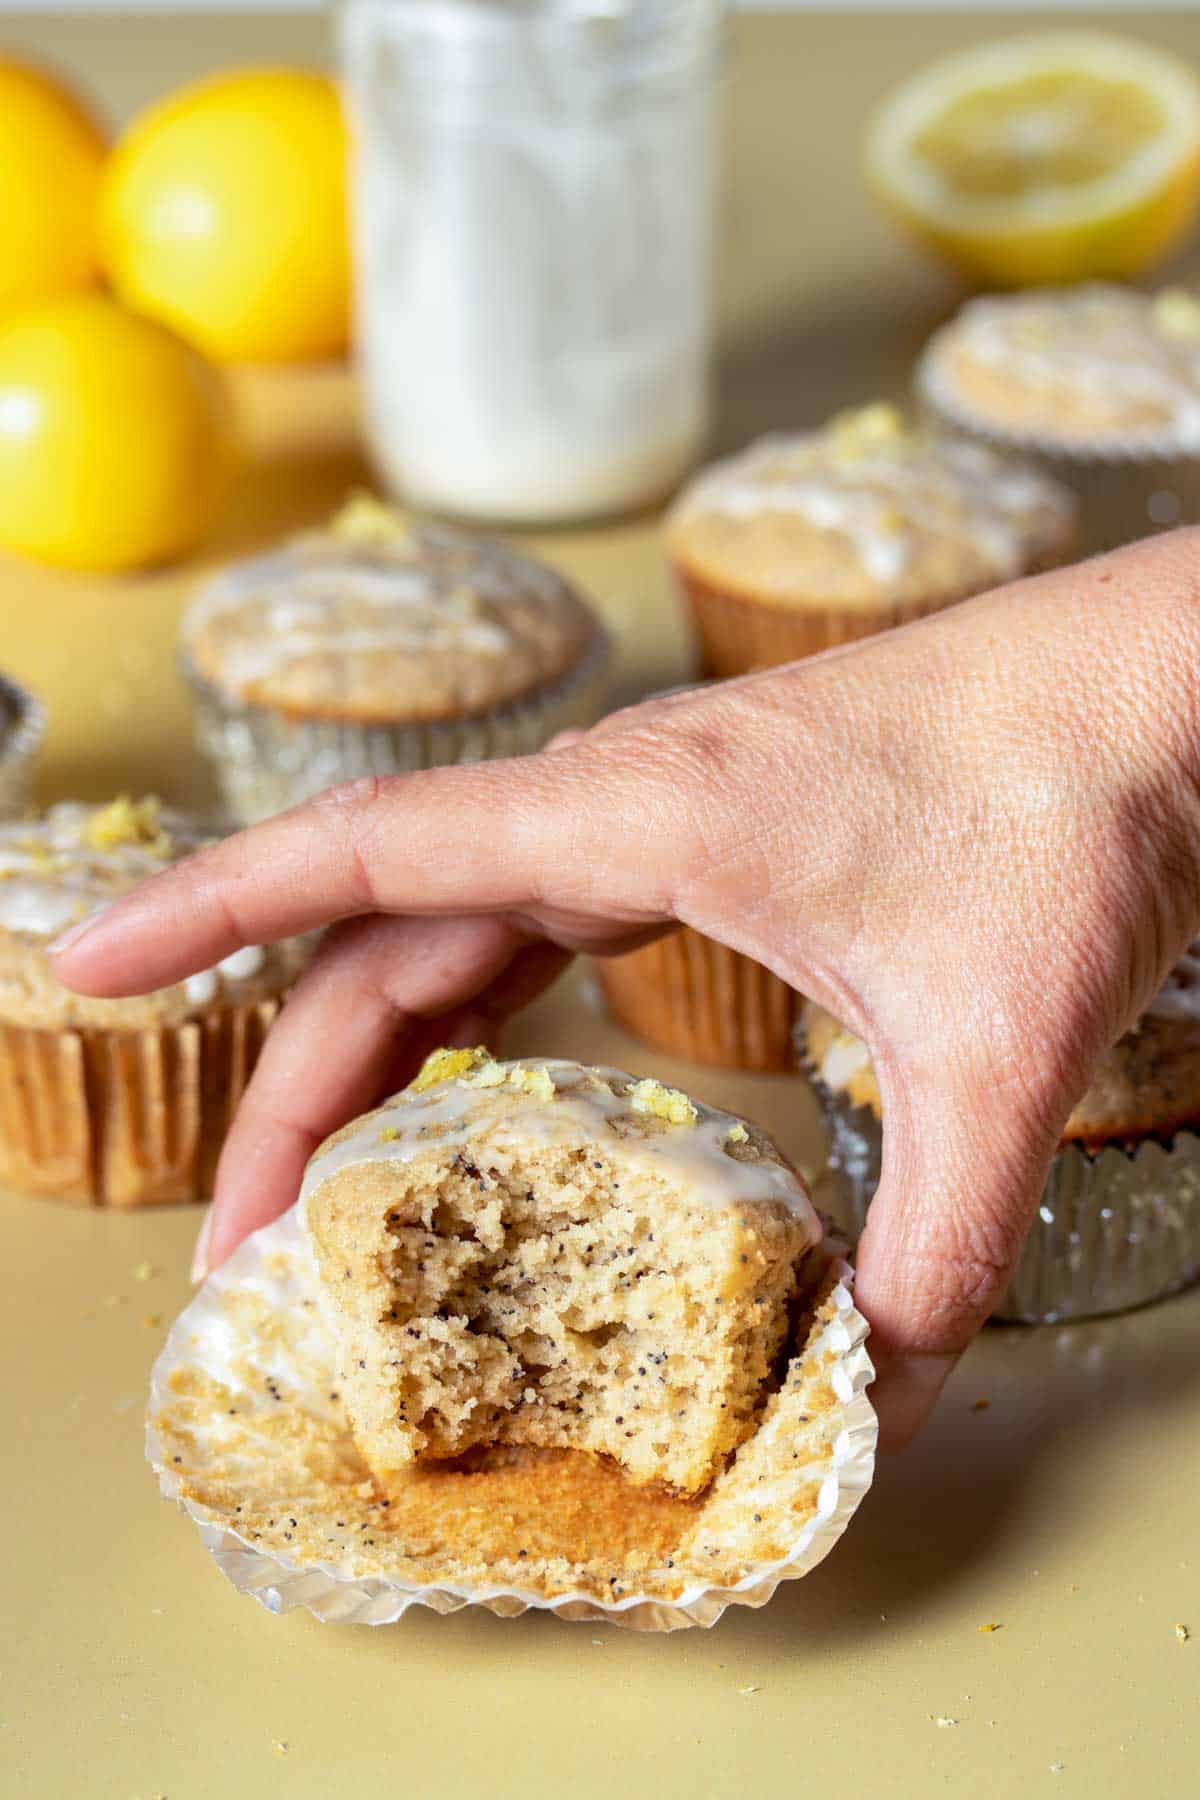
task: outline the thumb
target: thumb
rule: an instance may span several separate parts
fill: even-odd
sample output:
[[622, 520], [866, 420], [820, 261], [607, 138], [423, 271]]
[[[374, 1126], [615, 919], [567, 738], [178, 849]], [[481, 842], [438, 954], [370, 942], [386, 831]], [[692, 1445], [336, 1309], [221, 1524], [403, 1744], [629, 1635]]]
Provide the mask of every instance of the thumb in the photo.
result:
[[902, 1448], [923, 1424], [953, 1366], [1005, 1290], [1036, 1211], [1062, 1124], [981, 1069], [960, 1068], [948, 1075], [883, 1081], [885, 1130], [882, 1175], [857, 1255], [857, 1302], [870, 1323], [878, 1378], [873, 1392], [884, 1448]]

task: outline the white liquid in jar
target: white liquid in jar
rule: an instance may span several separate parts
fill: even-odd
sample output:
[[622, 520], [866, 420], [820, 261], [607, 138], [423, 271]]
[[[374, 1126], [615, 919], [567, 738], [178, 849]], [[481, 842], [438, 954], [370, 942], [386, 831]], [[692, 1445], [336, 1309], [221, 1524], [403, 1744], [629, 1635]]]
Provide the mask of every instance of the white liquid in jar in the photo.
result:
[[355, 122], [355, 193], [360, 352], [370, 438], [385, 481], [411, 502], [469, 515], [527, 523], [607, 513], [660, 497], [685, 474], [701, 446], [708, 422], [714, 112], [712, 72], [719, 12], [706, 0], [546, 0], [533, 8], [486, 0], [351, 0], [343, 16], [343, 41]]

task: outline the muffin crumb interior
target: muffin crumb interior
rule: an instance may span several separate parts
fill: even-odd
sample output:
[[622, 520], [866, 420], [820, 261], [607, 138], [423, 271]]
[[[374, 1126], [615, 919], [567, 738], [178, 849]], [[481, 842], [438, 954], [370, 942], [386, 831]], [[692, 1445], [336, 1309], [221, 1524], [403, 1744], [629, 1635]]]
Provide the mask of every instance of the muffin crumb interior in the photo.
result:
[[[770, 1168], [780, 1185], [791, 1175], [735, 1121], [713, 1115], [710, 1142], [695, 1144], [702, 1115], [687, 1096], [654, 1081], [603, 1084], [603, 1129], [580, 1129], [573, 1090], [559, 1091], [551, 1064], [494, 1062], [483, 1050], [437, 1051], [398, 1104], [405, 1111], [374, 1116], [367, 1158], [338, 1168], [307, 1195], [307, 1224], [342, 1361], [342, 1385], [360, 1449], [384, 1483], [414, 1463], [499, 1446], [583, 1450], [615, 1459], [630, 1480], [685, 1494], [701, 1491], [754, 1427], [787, 1337], [798, 1266], [814, 1237], [806, 1203], [791, 1208], [782, 1197], [736, 1203]], [[687, 1146], [723, 1166], [733, 1203], [717, 1205], [690, 1184]]]

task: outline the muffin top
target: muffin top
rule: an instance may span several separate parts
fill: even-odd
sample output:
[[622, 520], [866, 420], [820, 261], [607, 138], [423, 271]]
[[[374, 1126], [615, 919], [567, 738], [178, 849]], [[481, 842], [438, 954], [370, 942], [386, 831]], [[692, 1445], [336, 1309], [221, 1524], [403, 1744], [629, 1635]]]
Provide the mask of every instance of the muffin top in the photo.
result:
[[162, 810], [153, 798], [135, 802], [123, 797], [106, 806], [66, 803], [54, 807], [37, 819], [0, 823], [0, 1022], [45, 1029], [85, 1026], [131, 1029], [203, 1015], [224, 1003], [240, 1003], [277, 993], [293, 978], [303, 957], [299, 945], [249, 946], [233, 953], [215, 967], [153, 994], [116, 1001], [76, 995], [57, 982], [46, 953], [53, 938], [212, 839], [197, 821]]
[[1038, 470], [1005, 455], [909, 424], [894, 407], [878, 405], [837, 416], [821, 430], [793, 436], [771, 436], [702, 472], [675, 503], [667, 523], [667, 548], [683, 574], [711, 588], [784, 607], [825, 606], [867, 607], [884, 603], [942, 604], [978, 592], [1065, 556], [1074, 541], [1076, 509], [1072, 496]]
[[1113, 285], [1095, 284], [1066, 289], [974, 298], [931, 339], [920, 364], [919, 385], [933, 406], [949, 418], [1031, 444], [1084, 453], [1194, 453], [1200, 450], [1200, 302], [1182, 290], [1166, 290], [1152, 297]]
[[[1094, 1148], [1114, 1140], [1168, 1135], [1178, 1127], [1200, 1123], [1200, 946], [1197, 942], [1180, 961], [1134, 1027], [1106, 1054], [1064, 1129], [1063, 1140]], [[882, 1107], [878, 1083], [867, 1046], [811, 1001], [806, 1007], [799, 1033], [804, 1064], [831, 1090], [881, 1115]]]
[[461, 718], [521, 699], [564, 676], [604, 642], [596, 619], [575, 591], [554, 571], [505, 547], [435, 524], [413, 525], [373, 500], [352, 501], [327, 529], [298, 537], [271, 553], [226, 568], [201, 587], [184, 619], [181, 640], [186, 664], [230, 701], [271, 707], [301, 716], [369, 723]]
[[551, 1059], [494, 1060], [485, 1049], [434, 1051], [411, 1086], [327, 1139], [310, 1158], [301, 1193], [302, 1203], [332, 1176], [352, 1165], [406, 1163], [428, 1150], [463, 1145], [486, 1125], [497, 1146], [511, 1138], [529, 1144], [604, 1140], [618, 1160], [646, 1171], [686, 1178], [692, 1199], [723, 1208], [778, 1202], [809, 1225], [813, 1243], [822, 1233], [801, 1180], [767, 1137], [746, 1122], [651, 1079], [638, 1080], [622, 1071]]

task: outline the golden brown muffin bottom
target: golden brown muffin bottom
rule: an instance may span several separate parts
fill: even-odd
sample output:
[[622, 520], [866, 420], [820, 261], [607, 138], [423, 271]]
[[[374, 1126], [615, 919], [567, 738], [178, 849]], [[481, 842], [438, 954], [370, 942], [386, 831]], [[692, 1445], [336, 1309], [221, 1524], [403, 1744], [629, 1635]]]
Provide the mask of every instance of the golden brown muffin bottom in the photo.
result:
[[648, 945], [619, 957], [598, 960], [596, 967], [611, 1013], [634, 1037], [671, 1055], [704, 1064], [758, 1071], [785, 1071], [793, 1067], [792, 1031], [802, 1002], [800, 996], [777, 976], [748, 957], [683, 926]]
[[135, 1031], [41, 1031], [0, 1022], [0, 1182], [19, 1191], [89, 1205], [121, 1208], [207, 1199], [211, 1193], [220, 1147], [280, 1005], [276, 999], [214, 1011], [203, 1018]]

